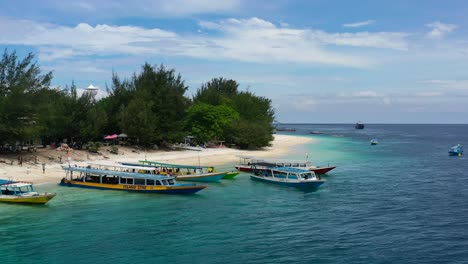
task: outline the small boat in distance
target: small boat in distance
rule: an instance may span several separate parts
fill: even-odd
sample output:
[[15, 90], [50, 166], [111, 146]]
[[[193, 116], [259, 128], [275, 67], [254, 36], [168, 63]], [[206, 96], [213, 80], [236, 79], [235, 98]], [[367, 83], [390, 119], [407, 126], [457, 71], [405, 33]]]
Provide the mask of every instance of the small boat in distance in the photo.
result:
[[370, 142], [371, 145], [377, 145], [379, 143], [377, 139], [372, 139]]
[[355, 126], [355, 129], [364, 129], [364, 127], [365, 127], [363, 122], [359, 121], [358, 121]]
[[54, 193], [40, 193], [36, 192], [32, 183], [26, 182], [20, 182], [5, 180], [0, 180], [0, 202], [12, 203], [35, 204], [45, 204], [57, 195]]
[[313, 130], [315, 131], [310, 131], [310, 134], [318, 134], [316, 135], [320, 134], [323, 134], [323, 132], [317, 131]]
[[449, 151], [448, 150], [449, 156], [462, 156], [463, 152], [463, 146], [459, 144], [458, 144], [455, 146], [451, 147]]
[[274, 183], [276, 184], [299, 188], [302, 189], [316, 189], [326, 181], [322, 179], [320, 179], [314, 172], [307, 170], [293, 168], [281, 167], [275, 167], [267, 168], [263, 167], [257, 168], [255, 166], [252, 172], [251, 179], [256, 180]]

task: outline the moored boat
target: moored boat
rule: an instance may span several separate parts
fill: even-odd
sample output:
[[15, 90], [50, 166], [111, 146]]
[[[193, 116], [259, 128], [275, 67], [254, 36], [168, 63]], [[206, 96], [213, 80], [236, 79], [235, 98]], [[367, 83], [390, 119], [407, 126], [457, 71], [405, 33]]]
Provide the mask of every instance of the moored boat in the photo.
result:
[[175, 177], [164, 175], [158, 175], [150, 172], [156, 169], [151, 170], [150, 168], [145, 169], [146, 173], [124, 171], [104, 169], [100, 169], [88, 167], [70, 166], [62, 166], [67, 175], [61, 180], [60, 185], [74, 187], [114, 190], [123, 190], [127, 191], [151, 193], [172, 194], [191, 194], [199, 191], [207, 187], [207, 186], [193, 184], [181, 184], [176, 182]]
[[377, 145], [379, 143], [377, 139], [372, 139], [370, 142], [371, 145]]
[[23, 182], [4, 180], [0, 180], [0, 202], [11, 203], [37, 204], [45, 204], [57, 195], [54, 193], [40, 193], [36, 192], [34, 187], [32, 183], [27, 182]]
[[[177, 180], [184, 181], [189, 181], [212, 182], [218, 182], [226, 176], [227, 172], [220, 172], [216, 171], [214, 167], [208, 166], [198, 166], [175, 164], [166, 163], [144, 160], [146, 161], [138, 161], [142, 164], [150, 166], [155, 167], [159, 170], [161, 174], [168, 174], [176, 177]], [[131, 165], [131, 163], [121, 163], [127, 165]]]
[[450, 148], [450, 150], [448, 152], [450, 156], [462, 156], [463, 154], [463, 146], [459, 144], [456, 145]]
[[307, 170], [292, 168], [281, 167], [277, 167], [263, 168], [265, 167], [256, 168], [255, 165], [252, 172], [251, 179], [262, 181], [269, 182], [281, 185], [289, 186], [304, 189], [316, 189], [324, 183], [325, 183], [325, 180], [321, 179], [314, 172]]
[[364, 129], [364, 127], [365, 127], [363, 122], [359, 121], [355, 124], [355, 128], [358, 129]]
[[240, 156], [240, 163], [235, 165], [235, 168], [240, 171], [249, 172], [254, 171], [252, 166], [256, 165], [258, 169], [261, 165], [266, 168], [269, 167], [290, 167], [294, 168], [310, 170], [317, 174], [325, 174], [336, 168], [336, 166], [317, 166], [313, 165], [311, 161], [303, 161], [281, 160], [272, 160], [261, 158], [257, 158], [253, 156]]

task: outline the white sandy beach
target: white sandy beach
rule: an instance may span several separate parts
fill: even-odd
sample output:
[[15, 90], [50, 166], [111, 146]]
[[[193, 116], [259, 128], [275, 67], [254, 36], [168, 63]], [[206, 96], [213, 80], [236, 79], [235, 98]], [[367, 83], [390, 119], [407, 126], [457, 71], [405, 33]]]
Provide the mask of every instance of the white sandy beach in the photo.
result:
[[[237, 162], [239, 160], [238, 155], [248, 155], [260, 157], [278, 157], [284, 155], [293, 150], [295, 146], [315, 141], [312, 138], [288, 135], [281, 135], [275, 134], [272, 146], [261, 150], [252, 151], [227, 148], [205, 149], [201, 151], [192, 151], [188, 150], [180, 151], [136, 151], [129, 148], [119, 147], [119, 155], [110, 154], [105, 147], [100, 150], [103, 155], [94, 155], [90, 154], [85, 151], [73, 151], [69, 154], [71, 164], [93, 161], [118, 162], [135, 162], [146, 159], [147, 160], [190, 165], [199, 165], [220, 166]], [[0, 179], [6, 179], [32, 182], [36, 184], [54, 182], [59, 182], [64, 176], [64, 172], [60, 166], [68, 164], [66, 152], [51, 149], [47, 150], [38, 150], [37, 159], [37, 163], [33, 160], [26, 161], [20, 166], [17, 161], [15, 156], [0, 158]], [[45, 173], [43, 173], [42, 167], [42, 163], [45, 163]], [[62, 156], [62, 165], [59, 161], [59, 156]]]

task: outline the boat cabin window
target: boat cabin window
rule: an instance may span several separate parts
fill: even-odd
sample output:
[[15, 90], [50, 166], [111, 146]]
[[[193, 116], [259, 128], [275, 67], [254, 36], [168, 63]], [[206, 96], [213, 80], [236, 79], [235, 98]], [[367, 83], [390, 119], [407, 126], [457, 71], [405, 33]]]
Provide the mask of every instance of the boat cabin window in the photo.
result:
[[163, 185], [168, 185], [168, 184], [167, 180], [162, 180]]
[[135, 179], [134, 182], [135, 185], [145, 185], [145, 179]]
[[156, 185], [161, 185], [161, 184], [160, 180], [156, 180]]
[[146, 181], [146, 185], [154, 185], [155, 183], [155, 181], [151, 179], [147, 179]]
[[167, 180], [170, 185], [173, 185], [174, 183], [174, 179], [169, 179]]
[[289, 174], [288, 177], [290, 179], [298, 179], [298, 176], [293, 174]]

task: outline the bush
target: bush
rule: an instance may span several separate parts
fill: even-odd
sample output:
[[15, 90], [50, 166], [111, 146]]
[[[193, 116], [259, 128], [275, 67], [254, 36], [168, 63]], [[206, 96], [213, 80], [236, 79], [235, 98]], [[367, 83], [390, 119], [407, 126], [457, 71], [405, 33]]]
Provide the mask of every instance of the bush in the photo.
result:
[[109, 151], [113, 154], [118, 154], [119, 150], [117, 146], [115, 145], [114, 144], [111, 148], [111, 151]]
[[98, 153], [100, 146], [101, 148], [101, 143], [99, 142], [88, 142], [87, 146], [87, 150], [90, 152], [94, 153]]

